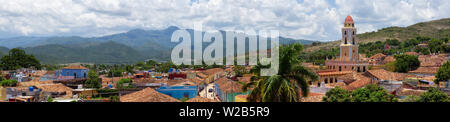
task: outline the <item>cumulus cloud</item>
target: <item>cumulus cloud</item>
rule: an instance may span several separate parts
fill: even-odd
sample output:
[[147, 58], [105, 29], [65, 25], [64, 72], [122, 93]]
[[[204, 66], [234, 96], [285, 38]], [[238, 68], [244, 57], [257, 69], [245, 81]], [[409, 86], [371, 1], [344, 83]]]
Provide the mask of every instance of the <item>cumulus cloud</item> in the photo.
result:
[[203, 22], [205, 30], [219, 29], [224, 30], [244, 30], [248, 29], [263, 30], [277, 29], [283, 36], [300, 39], [323, 40], [335, 40], [340, 39], [340, 31], [344, 18], [349, 14], [354, 18], [359, 33], [374, 31], [381, 28], [391, 26], [407, 26], [418, 22], [450, 17], [450, 13], [446, 9], [450, 8], [450, 2], [443, 0], [367, 0], [363, 1], [357, 0], [241, 0], [55, 0], [0, 0], [0, 34], [0, 38], [14, 36], [86, 36], [86, 37], [107, 35], [126, 31], [137, 28], [148, 29], [163, 29], [169, 26], [177, 26], [183, 28], [193, 28], [194, 22]]

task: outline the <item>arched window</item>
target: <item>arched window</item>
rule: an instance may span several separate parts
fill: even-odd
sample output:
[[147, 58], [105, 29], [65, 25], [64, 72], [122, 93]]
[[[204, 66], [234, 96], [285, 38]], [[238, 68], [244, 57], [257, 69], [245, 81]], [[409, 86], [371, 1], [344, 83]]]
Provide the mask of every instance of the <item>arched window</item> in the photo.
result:
[[328, 78], [325, 78], [324, 80], [325, 84], [328, 84]]
[[344, 35], [347, 35], [347, 31], [344, 31]]
[[345, 37], [345, 44], [347, 44], [347, 37]]
[[356, 41], [354, 37], [352, 38], [353, 44], [354, 45], [355, 45], [355, 41]]
[[339, 67], [339, 71], [342, 71], [342, 69], [340, 65]]
[[353, 31], [353, 35], [355, 35], [355, 31]]

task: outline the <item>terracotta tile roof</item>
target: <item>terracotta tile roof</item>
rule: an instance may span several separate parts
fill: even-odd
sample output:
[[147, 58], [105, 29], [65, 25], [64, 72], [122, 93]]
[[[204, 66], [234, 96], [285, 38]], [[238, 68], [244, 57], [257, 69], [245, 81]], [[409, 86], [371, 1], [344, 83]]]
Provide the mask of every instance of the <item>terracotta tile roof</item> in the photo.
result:
[[383, 59], [383, 63], [395, 62], [393, 61], [395, 61], [395, 57], [391, 56], [386, 56], [384, 60]]
[[238, 80], [245, 83], [249, 83], [251, 79], [251, 76], [245, 75], [242, 77], [238, 77]]
[[398, 73], [392, 72], [382, 69], [377, 69], [375, 70], [369, 70], [368, 73], [380, 80], [390, 80], [401, 81], [405, 78], [408, 77], [412, 77], [414, 76], [403, 73]]
[[199, 84], [205, 83], [204, 82], [204, 80], [197, 77], [192, 79], [186, 79], [189, 81], [194, 83], [198, 85]]
[[353, 72], [345, 75], [343, 75], [338, 77], [338, 80], [343, 80], [343, 83], [350, 84], [352, 82], [356, 81], [357, 79], [356, 75], [358, 74], [354, 72]]
[[197, 77], [198, 76], [203, 79], [208, 77], [207, 76], [207, 75], [203, 73], [197, 73]]
[[361, 88], [367, 85], [374, 83], [375, 82], [372, 82], [370, 78], [360, 74], [357, 74], [356, 77], [357, 80], [344, 87], [344, 89], [351, 91], [357, 89], [357, 88]]
[[212, 99], [205, 98], [197, 96], [197, 97], [187, 100], [186, 102], [219, 102], [219, 101]]
[[418, 58], [421, 63], [420, 66], [423, 67], [440, 67], [442, 65], [448, 60], [446, 56], [444, 55], [420, 55]]
[[381, 53], [378, 53], [370, 57], [370, 59], [380, 59], [386, 56], [387, 55], [385, 55]]
[[34, 86], [42, 84], [51, 84], [54, 82], [51, 80], [47, 80], [49, 81], [36, 81], [24, 82], [20, 82], [19, 81], [18, 86], [24, 86], [25, 87], [30, 86]]
[[214, 68], [206, 70], [203, 72], [207, 75], [212, 75], [219, 72], [223, 72], [224, 70], [225, 69], [217, 68]]
[[418, 69], [411, 71], [409, 71], [409, 73], [413, 73], [426, 74], [436, 74], [438, 72], [439, 68], [440, 67], [419, 67]]
[[242, 85], [234, 81], [231, 81], [226, 78], [221, 78], [217, 79], [215, 83], [220, 86], [218, 87], [223, 91], [230, 93], [231, 92], [242, 92]]
[[145, 88], [145, 89], [135, 92], [125, 95], [120, 97], [120, 101], [123, 102], [180, 102], [179, 100], [172, 97], [158, 92], [151, 88]]
[[411, 55], [418, 56], [420, 54], [416, 52], [406, 52], [403, 54], [407, 55]]
[[72, 95], [72, 91], [73, 89], [64, 85], [60, 83], [56, 84], [41, 84], [34, 86], [36, 87], [42, 90], [42, 91], [49, 92], [54, 92], [61, 93], [65, 92], [66, 93], [66, 97], [71, 97]]
[[64, 69], [89, 69], [80, 65], [71, 65], [63, 68]]
[[193, 86], [198, 85], [196, 83], [189, 81], [186, 81], [182, 82], [172, 85], [173, 86]]

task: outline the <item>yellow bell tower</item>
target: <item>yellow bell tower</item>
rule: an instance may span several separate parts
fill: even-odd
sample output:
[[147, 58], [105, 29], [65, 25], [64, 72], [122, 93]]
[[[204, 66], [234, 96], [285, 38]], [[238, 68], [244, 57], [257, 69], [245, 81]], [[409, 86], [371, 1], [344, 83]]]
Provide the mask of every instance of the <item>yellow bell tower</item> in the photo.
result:
[[354, 22], [351, 16], [347, 16], [344, 23], [344, 27], [342, 29], [342, 38], [340, 46], [340, 60], [343, 61], [357, 61], [359, 60], [358, 49], [358, 44], [356, 34], [356, 29], [354, 25]]

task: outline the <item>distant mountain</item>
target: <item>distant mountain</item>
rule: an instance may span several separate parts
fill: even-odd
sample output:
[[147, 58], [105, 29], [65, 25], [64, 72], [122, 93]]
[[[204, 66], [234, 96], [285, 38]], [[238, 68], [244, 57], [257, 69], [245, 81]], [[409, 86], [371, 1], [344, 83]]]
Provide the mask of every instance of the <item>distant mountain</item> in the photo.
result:
[[[390, 27], [381, 29], [377, 31], [364, 33], [360, 34], [357, 35], [360, 44], [371, 42], [380, 41], [384, 41], [387, 39], [397, 39], [401, 41], [407, 40], [407, 39], [411, 38], [415, 38], [419, 36], [424, 36], [434, 38], [450, 38], [450, 18], [446, 18], [446, 19], [435, 20], [426, 22], [422, 22], [406, 27]], [[340, 42], [340, 40], [336, 40], [338, 41], [333, 41], [319, 45], [315, 46], [311, 46], [306, 50], [309, 51], [314, 51], [318, 50], [322, 48], [331, 48], [338, 47]]]
[[110, 41], [106, 42], [100, 43], [92, 45], [85, 47], [73, 47], [65, 46], [57, 44], [52, 44], [40, 46], [23, 48], [27, 53], [32, 54], [37, 57], [37, 59], [41, 61], [41, 63], [49, 64], [62, 63], [78, 63], [76, 62], [85, 63], [97, 63], [110, 64], [129, 63], [133, 63], [137, 61], [144, 60], [143, 56], [139, 52], [128, 46], [114, 42]]
[[[171, 51], [178, 43], [171, 43], [171, 37], [173, 32], [180, 28], [172, 26], [162, 30], [147, 30], [137, 29], [131, 30], [125, 33], [121, 33], [105, 36], [88, 38], [75, 36], [69, 37], [18, 37], [14, 38], [0, 39], [0, 46], [11, 48], [21, 47], [26, 49], [26, 51], [35, 55], [39, 59], [46, 63], [59, 63], [82, 62], [88, 62], [92, 61], [96, 63], [105, 63], [124, 62], [149, 59], [161, 61], [166, 61], [170, 59]], [[78, 51], [84, 51], [83, 53], [87, 53], [86, 51], [99, 51], [97, 50], [86, 50], [96, 47], [100, 48], [103, 47], [108, 47], [112, 50], [101, 50], [104, 51], [116, 51], [113, 53], [118, 53], [114, 46], [119, 45], [129, 47], [128, 53], [135, 53], [133, 54], [127, 54], [132, 56], [127, 58], [133, 58], [128, 60], [108, 61], [111, 60], [118, 60], [113, 57], [106, 56], [102, 58], [92, 57], [88, 56], [93, 56], [99, 52], [93, 52], [93, 55], [85, 55], [83, 58]], [[310, 44], [315, 41], [305, 40], [299, 40], [288, 38], [280, 37], [280, 44], [288, 44], [295, 43]], [[190, 29], [186, 29], [191, 35], [192, 41], [194, 30]], [[203, 49], [207, 47], [208, 43], [204, 43]], [[104, 45], [113, 43], [115, 45]], [[108, 52], [103, 52], [103, 54], [108, 54]], [[224, 34], [226, 32], [220, 31]], [[94, 60], [87, 60], [89, 59], [96, 59]], [[126, 53], [120, 53], [125, 55]], [[139, 57], [133, 57], [135, 56], [141, 56]], [[78, 50], [83, 49], [85, 50]]]

